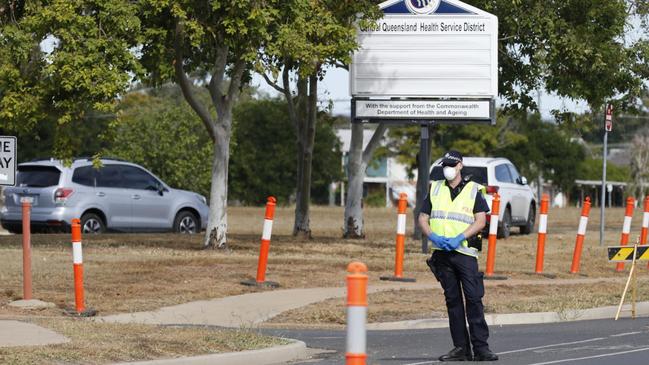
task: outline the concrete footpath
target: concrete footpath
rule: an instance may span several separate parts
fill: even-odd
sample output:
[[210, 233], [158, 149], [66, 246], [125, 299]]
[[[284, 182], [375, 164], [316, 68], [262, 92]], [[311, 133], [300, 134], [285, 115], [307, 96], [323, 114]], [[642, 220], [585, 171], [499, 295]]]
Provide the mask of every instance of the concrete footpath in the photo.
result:
[[14, 320], [0, 320], [0, 348], [5, 347], [32, 346], [40, 346], [64, 343], [69, 342], [69, 339], [55, 332], [45, 328], [32, 324]]
[[[286, 311], [302, 307], [329, 299], [342, 297], [346, 296], [346, 287], [332, 288], [287, 289], [259, 292], [203, 301], [199, 301], [162, 308], [149, 312], [138, 312], [99, 317], [94, 320], [116, 323], [136, 323], [170, 325], [177, 324], [210, 325], [233, 328], [247, 328], [264, 322]], [[501, 280], [486, 280], [484, 285], [488, 287], [500, 285], [516, 286], [525, 285], [552, 285], [589, 284], [601, 282], [624, 282], [625, 278], [613, 278], [547, 279], [525, 280], [521, 279]], [[368, 294], [384, 291], [403, 289], [408, 290], [440, 290], [439, 284], [435, 282], [426, 283], [388, 283], [368, 286]], [[503, 315], [492, 315], [496, 318], [502, 318]], [[516, 313], [515, 318], [522, 315]], [[530, 315], [535, 318], [534, 314]]]
[[[285, 311], [298, 308], [332, 298], [342, 297], [346, 296], [346, 287], [334, 288], [287, 289], [258, 292], [210, 300], [199, 301], [162, 308], [154, 311], [122, 314], [93, 318], [94, 321], [117, 323], [139, 323], [157, 325], [206, 325], [233, 328], [250, 328], [260, 324]], [[237, 364], [262, 365], [279, 364], [308, 358], [310, 352], [302, 341], [294, 341], [289, 344], [267, 349], [225, 354], [219, 354], [131, 363], [139, 365], [224, 364], [232, 365]], [[600, 308], [554, 312], [503, 314], [487, 314], [487, 321], [492, 325], [547, 323], [573, 320], [614, 318], [616, 306]], [[68, 341], [64, 337], [43, 328], [30, 324], [14, 321], [0, 321], [0, 346], [23, 346], [44, 345]], [[624, 282], [625, 278], [612, 278], [538, 279], [532, 280], [514, 279], [503, 281], [486, 280], [484, 284], [488, 287], [494, 286], [591, 284], [601, 282]], [[447, 319], [428, 319], [424, 320], [368, 324], [368, 330], [418, 329], [447, 327]], [[414, 290], [441, 290], [436, 282], [426, 283], [384, 283], [368, 286], [368, 293], [373, 293], [397, 289]], [[638, 303], [637, 310], [638, 316], [649, 316], [649, 302]], [[628, 311], [622, 311], [625, 318], [630, 315]]]

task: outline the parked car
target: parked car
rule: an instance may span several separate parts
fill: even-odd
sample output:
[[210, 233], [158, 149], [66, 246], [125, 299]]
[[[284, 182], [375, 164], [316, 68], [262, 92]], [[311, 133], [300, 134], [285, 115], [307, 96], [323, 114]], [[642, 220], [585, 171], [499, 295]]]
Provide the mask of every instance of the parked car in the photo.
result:
[[75, 159], [70, 167], [66, 166], [59, 160], [40, 160], [19, 164], [17, 168], [16, 186], [4, 188], [5, 205], [0, 212], [0, 222], [4, 228], [13, 233], [22, 232], [21, 217], [21, 198], [32, 198], [31, 227], [36, 231], [69, 231], [73, 218], [80, 218], [83, 233], [101, 233], [107, 231], [138, 232], [167, 231], [182, 233], [196, 233], [206, 227], [209, 210], [205, 197], [196, 193], [172, 188], [146, 169], [136, 164], [117, 159], [102, 159], [102, 168], [94, 168], [90, 159]]
[[[461, 172], [463, 178], [474, 181], [486, 187], [487, 193], [486, 200], [491, 210], [493, 194], [497, 192], [500, 197], [500, 204], [498, 236], [502, 238], [509, 237], [512, 226], [519, 226], [521, 234], [528, 234], [533, 232], [536, 218], [536, 205], [537, 200], [533, 191], [529, 186], [525, 177], [521, 176], [512, 162], [505, 158], [463, 157], [463, 168]], [[444, 180], [443, 172], [439, 158], [433, 165], [430, 176], [431, 180]]]

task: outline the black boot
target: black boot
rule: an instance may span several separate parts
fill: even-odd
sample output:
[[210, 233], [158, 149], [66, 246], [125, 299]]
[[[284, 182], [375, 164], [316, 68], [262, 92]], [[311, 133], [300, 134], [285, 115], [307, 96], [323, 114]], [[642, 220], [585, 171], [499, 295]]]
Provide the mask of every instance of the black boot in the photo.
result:
[[454, 361], [471, 361], [472, 359], [471, 351], [469, 349], [465, 349], [461, 347], [455, 347], [450, 351], [446, 354], [439, 357], [439, 360], [443, 362]]
[[474, 361], [496, 361], [500, 358], [488, 348], [475, 352]]

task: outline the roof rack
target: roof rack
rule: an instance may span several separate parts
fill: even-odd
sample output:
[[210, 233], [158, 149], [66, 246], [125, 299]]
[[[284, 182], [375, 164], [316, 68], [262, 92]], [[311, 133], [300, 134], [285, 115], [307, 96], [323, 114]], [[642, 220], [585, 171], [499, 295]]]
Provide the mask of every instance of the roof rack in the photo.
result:
[[[61, 159], [56, 158], [52, 157], [37, 157], [27, 162], [49, 161], [60, 161]], [[126, 160], [121, 158], [107, 156], [103, 156], [99, 158], [101, 159], [99, 160], [111, 160], [125, 162], [130, 162]], [[91, 161], [93, 160], [93, 156], [78, 156], [80, 157], [76, 157], [72, 158], [72, 161], [76, 161], [83, 160]]]

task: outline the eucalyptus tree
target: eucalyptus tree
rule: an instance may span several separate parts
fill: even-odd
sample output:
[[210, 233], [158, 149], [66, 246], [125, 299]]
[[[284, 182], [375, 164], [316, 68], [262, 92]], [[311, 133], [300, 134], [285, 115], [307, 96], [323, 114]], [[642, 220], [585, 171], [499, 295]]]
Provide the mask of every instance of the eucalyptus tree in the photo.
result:
[[311, 236], [309, 207], [311, 195], [311, 184], [313, 153], [318, 107], [318, 83], [324, 76], [328, 67], [349, 63], [352, 51], [358, 47], [356, 40], [356, 22], [374, 19], [379, 15], [375, 1], [362, 0], [358, 1], [320, 0], [288, 0], [280, 2], [277, 21], [273, 25], [273, 37], [264, 47], [262, 56], [266, 64], [260, 71], [268, 83], [283, 95], [288, 103], [289, 116], [295, 128], [295, 139], [297, 147], [297, 177], [295, 217], [293, 234], [307, 237]]
[[[138, 50], [141, 62], [146, 71], [142, 79], [156, 85], [171, 80], [179, 85], [185, 99], [199, 117], [212, 141], [213, 149], [211, 164], [210, 213], [203, 247], [226, 248], [227, 228], [227, 202], [228, 170], [232, 129], [232, 111], [244, 85], [249, 81], [251, 69], [255, 66], [259, 49], [270, 37], [270, 26], [277, 13], [275, 6], [278, 2], [273, 0], [176, 0], [142, 0], [139, 12], [142, 23], [142, 43]], [[200, 98], [200, 89], [209, 91], [209, 98]]]

